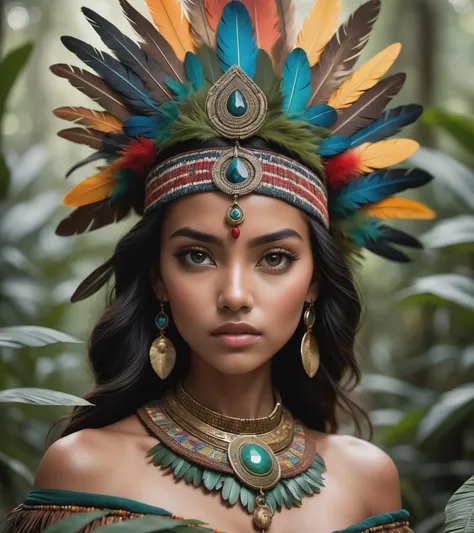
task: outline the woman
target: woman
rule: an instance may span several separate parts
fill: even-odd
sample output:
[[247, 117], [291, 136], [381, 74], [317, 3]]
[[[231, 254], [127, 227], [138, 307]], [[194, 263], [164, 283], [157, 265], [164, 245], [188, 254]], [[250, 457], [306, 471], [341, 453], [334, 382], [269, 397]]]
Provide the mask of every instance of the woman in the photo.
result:
[[346, 531], [410, 530], [408, 513], [401, 506], [398, 472], [391, 459], [377, 447], [356, 437], [338, 435], [337, 406], [350, 413], [358, 429], [363, 412], [348, 395], [360, 376], [354, 353], [354, 339], [360, 318], [360, 300], [351, 274], [363, 247], [392, 260], [409, 260], [394, 244], [420, 248], [417, 240], [380, 222], [397, 217], [430, 218], [434, 213], [420, 203], [391, 196], [431, 180], [423, 171], [385, 170], [407, 158], [418, 146], [408, 139], [385, 140], [421, 115], [420, 106], [406, 106], [382, 112], [404, 83], [404, 74], [382, 78], [399, 54], [400, 45], [392, 45], [351, 74], [380, 10], [380, 0], [367, 1], [332, 37], [340, 9], [338, 0], [318, 0], [297, 36], [294, 31], [294, 5], [277, 1], [186, 4], [186, 19], [174, 1], [146, 0], [159, 31], [124, 0], [119, 2], [143, 42], [139, 47], [91, 9], [82, 10], [118, 61], [69, 36], [62, 42], [101, 76], [58, 64], [51, 69], [101, 104], [105, 113], [62, 107], [55, 114], [88, 127], [63, 130], [62, 137], [94, 147], [98, 152], [74, 167], [105, 158], [99, 174], [79, 184], [63, 198], [66, 205], [78, 208], [58, 226], [57, 234], [70, 235], [105, 226], [126, 216], [132, 208], [143, 217], [117, 245], [114, 256], [86, 279], [71, 300], [87, 298], [114, 276], [116, 281], [106, 310], [92, 333], [89, 355], [97, 384], [85, 397], [94, 405], [76, 409], [62, 437], [45, 452], [31, 494], [9, 516], [9, 533], [38, 532], [60, 519], [74, 518], [61, 531], [90, 531], [119, 520], [136, 520], [136, 527], [182, 527], [211, 531]]

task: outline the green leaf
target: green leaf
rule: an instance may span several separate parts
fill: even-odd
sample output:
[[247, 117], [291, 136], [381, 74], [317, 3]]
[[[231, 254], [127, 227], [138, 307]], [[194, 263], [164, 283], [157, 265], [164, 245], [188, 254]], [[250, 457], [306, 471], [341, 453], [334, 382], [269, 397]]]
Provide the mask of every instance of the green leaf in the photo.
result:
[[418, 278], [411, 287], [399, 293], [400, 299], [403, 303], [412, 304], [422, 304], [429, 303], [441, 305], [451, 304], [460, 307], [469, 311], [474, 311], [474, 281], [465, 276], [454, 274], [440, 274], [421, 278]]
[[34, 475], [32, 471], [24, 464], [20, 461], [4, 453], [0, 452], [0, 462], [7, 466], [8, 468], [22, 478], [30, 485], [32, 485], [34, 481]]
[[83, 529], [86, 526], [95, 520], [100, 518], [110, 513], [110, 510], [103, 510], [99, 511], [93, 511], [74, 514], [73, 516], [56, 522], [43, 530], [43, 533], [77, 533]]
[[441, 434], [447, 435], [450, 429], [471, 413], [474, 418], [474, 384], [470, 383], [458, 387], [443, 394], [435, 405], [430, 409], [425, 417], [420, 423], [418, 429], [418, 441], [423, 442], [430, 438], [439, 436]]
[[474, 216], [464, 215], [442, 221], [421, 237], [424, 245], [430, 248], [438, 248], [451, 247], [455, 246], [464, 250], [474, 250]]
[[69, 335], [53, 329], [37, 326], [16, 326], [0, 328], [0, 346], [8, 344], [11, 347], [13, 343], [18, 348], [27, 346], [32, 347], [37, 347], [49, 345], [57, 343], [83, 343], [83, 341]]
[[283, 480], [283, 484], [284, 483], [294, 499], [295, 500], [299, 502], [303, 501], [302, 500], [302, 496], [299, 487], [293, 479], [289, 478]]
[[161, 461], [161, 465], [165, 467], [166, 467], [172, 464], [174, 462], [177, 457], [177, 456], [173, 451], [169, 450], [167, 450], [167, 454], [165, 455]]
[[393, 377], [379, 374], [367, 374], [362, 377], [360, 386], [360, 390], [364, 392], [375, 393], [379, 393], [385, 395], [390, 394], [406, 398], [411, 398], [421, 404], [429, 404], [433, 399], [433, 393], [404, 381]]
[[444, 533], [474, 533], [474, 476], [472, 476], [466, 483], [455, 492], [448, 502], [445, 509], [446, 517]]
[[3, 154], [0, 154], [0, 202], [6, 197], [8, 192], [10, 181], [10, 173], [9, 169], [6, 164]]
[[195, 473], [197, 469], [196, 465], [192, 465], [190, 469], [186, 472], [185, 476], [185, 480], [187, 483], [191, 483], [193, 480]]
[[60, 406], [83, 405], [93, 405], [93, 404], [84, 399], [69, 394], [47, 389], [33, 388], [19, 388], [0, 391], [0, 402], [15, 403], [22, 403], [38, 405], [53, 405]]
[[428, 412], [428, 407], [426, 406], [413, 409], [405, 414], [403, 418], [395, 425], [384, 430], [384, 442], [390, 445], [395, 445], [400, 442], [404, 438], [413, 438], [416, 434], [418, 425]]
[[[179, 527], [193, 525], [201, 525], [206, 523], [201, 521], [192, 519], [186, 520], [182, 520], [163, 518], [152, 516], [146, 516], [139, 518], [129, 519], [100, 527], [94, 530], [97, 533], [111, 533], [115, 532], [120, 533], [146, 533], [165, 532], [172, 531]], [[189, 531], [198, 532], [203, 531], [202, 529], [189, 528]]]
[[471, 153], [474, 145], [474, 121], [464, 115], [460, 115], [437, 109], [430, 109], [425, 111], [422, 117], [422, 121], [427, 124], [439, 126], [453, 137], [465, 148]]
[[304, 492], [308, 494], [313, 494], [313, 491], [311, 487], [301, 474], [294, 477], [295, 482], [299, 485]]
[[182, 478], [191, 467], [193, 465], [188, 461], [184, 459], [183, 458], [183, 462], [180, 467], [176, 468], [175, 467], [174, 474], [175, 474], [177, 478]]
[[199, 487], [202, 483], [203, 473], [203, 469], [199, 467], [197, 467], [193, 478], [193, 483], [195, 487]]
[[426, 148], [420, 148], [414, 155], [409, 158], [408, 163], [420, 168], [433, 175], [436, 181], [451, 190], [465, 205], [474, 208], [474, 174], [469, 168], [453, 158], [440, 151]]
[[5, 110], [6, 101], [13, 86], [18, 76], [21, 72], [26, 64], [30, 56], [33, 49], [33, 43], [28, 43], [12, 51], [4, 58], [0, 64], [0, 119], [2, 118]]

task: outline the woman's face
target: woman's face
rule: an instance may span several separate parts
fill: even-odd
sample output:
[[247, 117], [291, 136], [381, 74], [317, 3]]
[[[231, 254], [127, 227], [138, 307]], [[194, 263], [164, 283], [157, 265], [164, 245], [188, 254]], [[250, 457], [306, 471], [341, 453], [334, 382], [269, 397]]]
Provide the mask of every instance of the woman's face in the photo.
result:
[[[245, 212], [245, 221], [239, 226], [241, 233], [238, 239], [233, 238], [230, 227], [225, 221], [225, 214], [232, 200], [221, 191], [193, 194], [177, 200], [170, 205], [163, 225], [160, 258], [160, 275], [154, 278], [154, 289], [158, 299], [169, 302], [172, 319], [181, 335], [191, 348], [191, 357], [198, 357], [218, 371], [227, 374], [245, 374], [253, 371], [269, 361], [276, 352], [286, 344], [296, 329], [302, 314], [305, 301], [317, 300], [317, 281], [312, 282], [313, 266], [309, 229], [302, 212], [284, 201], [256, 194], [247, 195], [237, 200]], [[226, 322], [246, 322], [260, 332], [247, 346], [235, 346], [212, 332]], [[269, 238], [263, 242], [265, 236], [283, 231], [287, 234], [275, 240]]]

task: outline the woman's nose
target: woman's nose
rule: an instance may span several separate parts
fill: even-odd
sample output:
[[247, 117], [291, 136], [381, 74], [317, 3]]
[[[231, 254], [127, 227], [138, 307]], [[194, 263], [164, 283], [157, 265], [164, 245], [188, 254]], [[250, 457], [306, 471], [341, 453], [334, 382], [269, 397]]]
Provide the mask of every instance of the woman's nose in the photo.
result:
[[251, 274], [245, 266], [240, 262], [231, 262], [227, 267], [222, 270], [222, 275], [220, 278], [220, 284], [218, 302], [219, 308], [226, 307], [236, 311], [243, 307], [253, 308], [253, 294]]

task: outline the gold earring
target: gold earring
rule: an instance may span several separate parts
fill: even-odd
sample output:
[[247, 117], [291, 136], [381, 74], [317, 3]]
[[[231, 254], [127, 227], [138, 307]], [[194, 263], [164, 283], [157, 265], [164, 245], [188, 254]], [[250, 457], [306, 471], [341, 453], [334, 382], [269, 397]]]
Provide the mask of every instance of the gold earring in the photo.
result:
[[159, 314], [155, 317], [155, 322], [160, 331], [160, 335], [153, 342], [150, 348], [149, 354], [151, 363], [154, 370], [161, 379], [166, 379], [173, 369], [176, 361], [176, 351], [172, 342], [164, 336], [164, 331], [169, 323], [169, 316], [165, 313], [163, 302], [160, 302], [161, 309]]
[[307, 330], [302, 338], [301, 347], [301, 355], [303, 366], [307, 375], [311, 378], [315, 375], [319, 367], [320, 356], [318, 343], [312, 333], [312, 328], [315, 322], [315, 314], [313, 304], [311, 301], [310, 305], [304, 314], [304, 320]]

